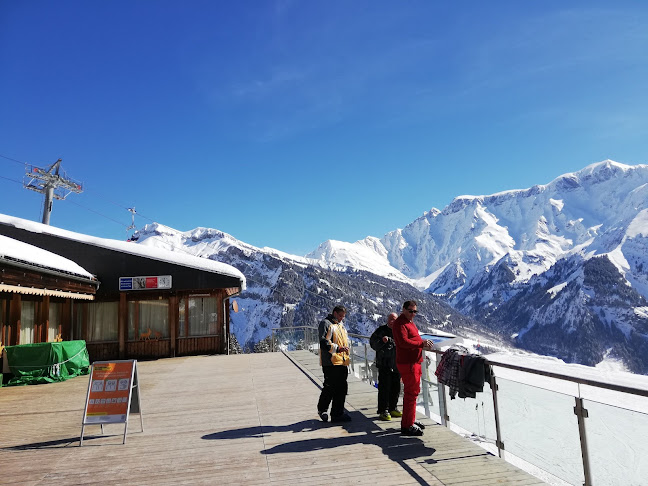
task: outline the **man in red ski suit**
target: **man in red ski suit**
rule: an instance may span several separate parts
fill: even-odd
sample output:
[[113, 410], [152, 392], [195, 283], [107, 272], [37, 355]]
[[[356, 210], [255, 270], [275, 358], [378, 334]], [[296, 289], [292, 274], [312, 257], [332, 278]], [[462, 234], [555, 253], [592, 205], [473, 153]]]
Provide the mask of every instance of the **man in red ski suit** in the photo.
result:
[[422, 339], [416, 326], [412, 320], [417, 312], [417, 305], [415, 301], [406, 301], [403, 305], [402, 312], [393, 325], [393, 335], [396, 348], [396, 364], [401, 376], [404, 387], [403, 409], [401, 423], [401, 434], [408, 436], [419, 436], [423, 435], [424, 424], [415, 421], [416, 413], [416, 401], [420, 392], [421, 368], [421, 363], [423, 359], [423, 349], [433, 349], [433, 341]]

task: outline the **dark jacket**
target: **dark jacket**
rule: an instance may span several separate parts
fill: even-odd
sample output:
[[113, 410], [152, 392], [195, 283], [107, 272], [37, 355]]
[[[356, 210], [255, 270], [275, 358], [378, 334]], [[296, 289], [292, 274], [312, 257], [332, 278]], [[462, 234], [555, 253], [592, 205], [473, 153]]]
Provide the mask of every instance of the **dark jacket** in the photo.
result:
[[[395, 361], [396, 353], [392, 330], [389, 326], [385, 324], [377, 328], [370, 337], [370, 347], [376, 351], [376, 357], [375, 362], [377, 368], [388, 368], [392, 370], [396, 369]], [[383, 342], [383, 338], [385, 335], [389, 338], [387, 342]]]

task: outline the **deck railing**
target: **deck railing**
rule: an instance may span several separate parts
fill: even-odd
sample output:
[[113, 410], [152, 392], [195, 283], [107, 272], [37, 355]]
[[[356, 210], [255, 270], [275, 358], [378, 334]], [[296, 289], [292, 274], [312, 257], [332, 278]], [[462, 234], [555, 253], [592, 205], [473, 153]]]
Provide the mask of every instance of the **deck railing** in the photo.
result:
[[[423, 366], [422, 390], [418, 404], [428, 417], [478, 442], [488, 450], [515, 464], [534, 468], [550, 482], [578, 485], [644, 485], [648, 471], [648, 390], [625, 386], [486, 359], [493, 371], [491, 381], [475, 399], [452, 399], [446, 386], [437, 382], [434, 372], [443, 351], [426, 351]], [[318, 354], [319, 344], [316, 327], [276, 328], [272, 330], [273, 351], [307, 349]], [[377, 380], [377, 371], [368, 336], [351, 333], [351, 367], [356, 377], [375, 385]]]

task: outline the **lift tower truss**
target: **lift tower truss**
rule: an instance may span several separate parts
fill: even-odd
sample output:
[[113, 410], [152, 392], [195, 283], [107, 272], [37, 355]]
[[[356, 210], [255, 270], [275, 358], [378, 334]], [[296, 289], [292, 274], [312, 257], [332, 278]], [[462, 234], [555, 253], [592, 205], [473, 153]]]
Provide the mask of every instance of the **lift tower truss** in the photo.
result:
[[44, 194], [45, 198], [43, 210], [42, 223], [49, 225], [53, 199], [64, 200], [69, 194], [73, 192], [78, 194], [82, 192], [82, 186], [81, 184], [66, 177], [65, 173], [60, 174], [60, 165], [63, 160], [59, 159], [46, 170], [35, 166], [27, 165], [25, 177], [23, 184], [25, 188]]

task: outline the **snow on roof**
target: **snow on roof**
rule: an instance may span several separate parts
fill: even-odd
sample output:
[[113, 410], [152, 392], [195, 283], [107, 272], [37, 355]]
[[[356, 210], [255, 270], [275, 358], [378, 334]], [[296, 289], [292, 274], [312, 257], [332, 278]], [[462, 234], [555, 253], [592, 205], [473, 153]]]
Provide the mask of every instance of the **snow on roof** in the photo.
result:
[[191, 255], [138, 244], [130, 242], [95, 237], [74, 232], [6, 215], [0, 213], [0, 224], [5, 224], [35, 233], [48, 234], [71, 240], [77, 241], [108, 249], [152, 259], [196, 269], [234, 277], [240, 279], [242, 291], [246, 288], [246, 278], [237, 268], [227, 264]]
[[90, 279], [94, 276], [73, 261], [51, 252], [5, 236], [0, 234], [0, 259], [7, 257], [40, 266], [85, 277]]

